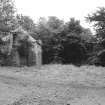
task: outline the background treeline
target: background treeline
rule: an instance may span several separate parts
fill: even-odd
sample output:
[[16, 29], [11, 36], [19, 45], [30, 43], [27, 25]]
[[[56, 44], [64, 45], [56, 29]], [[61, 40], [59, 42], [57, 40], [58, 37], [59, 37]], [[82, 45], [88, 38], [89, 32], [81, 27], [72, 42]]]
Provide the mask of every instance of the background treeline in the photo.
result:
[[17, 14], [15, 6], [12, 0], [0, 0], [0, 32], [9, 32], [9, 31], [14, 29], [20, 25], [26, 30], [28, 31], [30, 35], [31, 35], [36, 39], [40, 39], [42, 42], [42, 56], [43, 64], [57, 63], [68, 64], [83, 65], [83, 64], [100, 65], [105, 66], [105, 9], [104, 7], [98, 8], [99, 9], [95, 12], [85, 17], [86, 18], [86, 22], [89, 22], [94, 24], [94, 28], [96, 31], [95, 35], [93, 35], [90, 29], [87, 29], [82, 26], [81, 27], [80, 21], [75, 19], [76, 18], [70, 18], [70, 20], [66, 22], [60, 19], [55, 16], [49, 16], [47, 19], [43, 17], [40, 18], [38, 22], [35, 23], [29, 16], [25, 16], [21, 14]]

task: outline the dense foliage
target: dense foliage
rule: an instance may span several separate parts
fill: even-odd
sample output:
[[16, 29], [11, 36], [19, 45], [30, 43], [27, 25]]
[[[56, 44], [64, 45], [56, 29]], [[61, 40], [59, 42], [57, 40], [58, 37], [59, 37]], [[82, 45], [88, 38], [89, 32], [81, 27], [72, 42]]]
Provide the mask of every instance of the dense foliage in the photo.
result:
[[94, 61], [92, 62], [97, 64], [95, 65], [100, 65], [105, 66], [105, 51], [104, 53], [105, 45], [105, 8], [103, 7], [99, 7], [98, 10], [97, 9], [94, 13], [90, 14], [86, 17], [87, 21], [89, 21], [91, 24], [92, 22], [96, 32], [96, 38], [97, 40], [94, 46], [94, 50], [93, 48], [95, 54], [92, 60]]
[[81, 64], [86, 58], [88, 54], [88, 48], [86, 48], [86, 43], [90, 42], [90, 41], [95, 38], [92, 35], [91, 31], [88, 29], [83, 28], [80, 24], [80, 21], [76, 20], [73, 18], [69, 19], [71, 20], [65, 23], [63, 20], [57, 19], [59, 18], [52, 16], [54, 17], [49, 17], [48, 20], [44, 18], [40, 18], [39, 22], [37, 26], [36, 32], [37, 32], [41, 40], [42, 40], [43, 46], [42, 45], [43, 51], [43, 59], [44, 63], [62, 63], [60, 62], [68, 64], [70, 63], [77, 64]]
[[14, 16], [15, 11], [16, 11], [13, 1], [9, 0], [0, 0], [0, 30], [5, 32], [6, 31], [10, 31], [16, 24], [16, 20]]
[[[34, 22], [29, 16], [25, 16], [21, 14], [16, 14], [15, 10], [16, 11], [13, 1], [9, 0], [0, 0], [0, 33], [4, 32], [5, 33], [15, 29], [19, 26], [22, 26], [24, 30], [25, 30], [36, 39], [40, 39], [42, 42], [42, 49], [43, 63], [45, 64], [54, 63], [58, 63], [69, 64], [71, 63], [76, 65], [87, 64], [105, 65], [104, 63], [105, 59], [104, 60], [105, 52], [104, 50], [105, 46], [105, 17], [105, 8], [102, 7], [98, 9], [95, 13], [91, 14], [90, 14], [86, 17], [87, 21], [91, 23], [92, 22], [94, 23], [94, 27], [96, 31], [96, 35], [92, 35], [92, 33], [90, 29], [85, 29], [87, 28], [82, 27], [79, 20], [75, 20], [75, 18], [70, 18], [70, 20], [66, 22], [54, 16], [49, 16], [48, 19], [41, 17], [37, 23]], [[2, 43], [1, 40], [0, 43]]]
[[90, 14], [86, 17], [87, 21], [92, 22], [94, 25], [95, 31], [96, 29], [96, 34], [97, 38], [101, 38], [101, 39], [105, 38], [105, 8], [103, 7], [99, 7], [101, 8], [97, 8], [99, 9], [95, 12], [91, 14]]

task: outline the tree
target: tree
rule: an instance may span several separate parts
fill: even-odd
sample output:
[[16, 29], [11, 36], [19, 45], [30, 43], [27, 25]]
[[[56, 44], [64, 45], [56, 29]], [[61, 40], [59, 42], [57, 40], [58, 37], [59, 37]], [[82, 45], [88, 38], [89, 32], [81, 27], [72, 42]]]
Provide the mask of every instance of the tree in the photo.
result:
[[56, 17], [52, 16], [48, 18], [48, 20], [44, 18], [40, 18], [38, 23], [37, 26], [37, 33], [38, 33], [41, 40], [42, 40], [43, 46], [42, 45], [43, 51], [43, 58], [46, 64], [47, 63], [52, 63], [50, 62], [55, 61], [53, 60], [58, 58], [56, 57], [59, 55], [57, 55], [59, 51], [57, 50], [60, 50], [61, 44], [60, 45], [61, 38], [61, 34], [63, 30], [64, 26], [64, 22]]
[[94, 24], [94, 27], [96, 31], [96, 34], [97, 38], [101, 39], [105, 38], [105, 8], [103, 7], [99, 7], [101, 8], [97, 8], [99, 9], [95, 12], [91, 14], [88, 14], [88, 16], [86, 18], [87, 21]]
[[86, 18], [87, 21], [94, 24], [95, 25], [93, 25], [96, 31], [96, 36], [97, 40], [95, 44], [94, 45], [93, 52], [93, 56], [89, 57], [92, 58], [88, 61], [91, 62], [92, 62], [92, 64], [98, 65], [105, 66], [105, 62], [104, 64], [105, 60], [105, 50], [104, 52], [105, 46], [105, 8], [104, 7], [100, 7], [96, 10], [97, 11], [91, 14], [88, 14], [88, 16]]
[[[37, 32], [42, 40], [43, 44], [43, 61], [45, 61], [45, 63], [52, 63], [50, 62], [54, 61], [58, 62], [58, 60], [62, 62], [63, 61], [69, 63], [75, 63], [79, 62], [79, 63], [85, 58], [86, 54], [85, 44], [84, 41], [90, 40], [88, 35], [92, 36], [91, 35], [91, 33], [89, 29], [87, 30], [83, 28], [80, 24], [80, 21], [76, 20], [73, 18], [71, 18], [69, 22], [64, 23], [64, 21], [57, 18], [57, 17], [52, 16], [48, 18], [48, 20], [44, 18], [40, 18], [39, 22], [37, 26]], [[80, 56], [81, 60], [80, 62], [79, 58]], [[68, 58], [68, 62], [67, 60]], [[75, 55], [72, 55], [73, 54]], [[80, 54], [82, 55], [79, 55]], [[74, 59], [76, 60], [73, 60]]]
[[85, 64], [85, 62], [88, 56], [88, 53], [92, 52], [93, 44], [90, 43], [94, 40], [94, 37], [93, 37], [91, 32], [90, 29], [85, 29], [87, 28], [82, 27], [79, 20], [75, 20], [75, 18], [71, 18], [70, 21], [69, 21], [65, 24], [63, 33], [62, 34], [63, 50], [61, 51], [63, 51], [61, 55], [63, 57], [64, 61], [64, 63], [82, 64], [83, 60]]
[[65, 28], [66, 34], [71, 33], [75, 33], [79, 35], [79, 34], [83, 32], [83, 28], [80, 24], [80, 21], [79, 20], [75, 20], [75, 18], [70, 18], [70, 22], [69, 20], [65, 25]]
[[10, 30], [13, 26], [15, 22], [14, 14], [15, 12], [15, 8], [14, 4], [12, 0], [0, 0], [0, 30], [3, 31], [10, 31]]
[[21, 14], [22, 15], [18, 14], [17, 14], [16, 18], [20, 26], [21, 26], [26, 30], [29, 32], [33, 32], [35, 29], [35, 24], [33, 20], [28, 16], [24, 16]]

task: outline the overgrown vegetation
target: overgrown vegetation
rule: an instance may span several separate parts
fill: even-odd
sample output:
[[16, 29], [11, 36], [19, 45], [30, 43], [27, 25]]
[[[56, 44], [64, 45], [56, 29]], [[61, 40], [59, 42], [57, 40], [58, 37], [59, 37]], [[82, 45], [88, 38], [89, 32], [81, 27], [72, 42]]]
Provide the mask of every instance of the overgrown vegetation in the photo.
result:
[[[105, 46], [105, 18], [104, 20], [105, 14], [105, 9], [104, 7], [98, 8], [98, 9], [95, 13], [91, 14], [89, 14], [86, 18], [87, 21], [91, 23], [92, 22], [94, 23], [94, 27], [96, 31], [96, 33], [97, 34], [93, 35], [90, 29], [85, 29], [87, 28], [82, 27], [79, 20], [75, 20], [75, 18], [69, 18], [71, 19], [67, 22], [66, 23], [62, 20], [54, 16], [49, 16], [48, 19], [41, 17], [38, 22], [39, 23], [34, 23], [34, 21], [28, 16], [24, 16], [21, 14], [16, 14], [16, 9], [14, 4], [13, 1], [9, 0], [1, 0], [0, 3], [1, 7], [0, 5], [0, 31], [1, 35], [0, 36], [7, 34], [18, 27], [18, 26], [22, 26], [23, 28], [24, 29], [29, 32], [31, 36], [32, 36], [36, 39], [40, 39], [42, 42], [42, 48], [43, 54], [42, 52], [43, 59], [42, 57], [43, 63], [44, 64], [56, 63], [71, 64], [79, 65], [88, 64], [92, 64], [105, 66], [105, 50], [104, 52]], [[2, 56], [3, 56], [1, 52], [1, 49], [0, 52]], [[0, 44], [1, 47], [3, 45], [1, 44]], [[2, 43], [1, 40], [0, 43]]]

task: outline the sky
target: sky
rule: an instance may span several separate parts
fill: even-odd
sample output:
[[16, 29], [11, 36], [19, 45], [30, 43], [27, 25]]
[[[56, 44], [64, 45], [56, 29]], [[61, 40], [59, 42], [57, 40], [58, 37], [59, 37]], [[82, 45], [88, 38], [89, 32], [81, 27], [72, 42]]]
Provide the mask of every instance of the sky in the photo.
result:
[[73, 17], [78, 20], [80, 20], [81, 25], [86, 28], [91, 28], [92, 32], [93, 30], [92, 25], [88, 23], [85, 21], [85, 17], [89, 14], [92, 13], [97, 10], [97, 7], [105, 7], [105, 0], [14, 0], [16, 8], [17, 8], [17, 13], [22, 14], [28, 16], [30, 16], [36, 23], [40, 17], [56, 16], [57, 17], [60, 19], [63, 19], [64, 21], [68, 21], [69, 19]]

